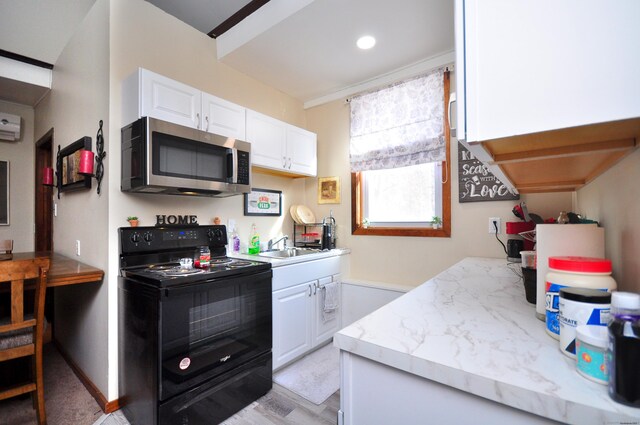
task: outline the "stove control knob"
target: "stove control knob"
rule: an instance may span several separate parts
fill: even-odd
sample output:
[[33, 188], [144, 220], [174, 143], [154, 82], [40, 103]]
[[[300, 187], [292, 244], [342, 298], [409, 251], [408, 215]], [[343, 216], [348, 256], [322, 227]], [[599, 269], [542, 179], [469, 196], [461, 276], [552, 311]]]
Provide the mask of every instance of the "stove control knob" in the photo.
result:
[[140, 242], [140, 234], [136, 232], [132, 234], [131, 233], [130, 239], [132, 243], [136, 244]]
[[223, 236], [223, 232], [220, 229], [216, 228], [217, 229], [210, 229], [207, 234], [209, 239], [222, 240]]
[[143, 236], [144, 241], [148, 243], [151, 243], [153, 240], [153, 234], [150, 232], [146, 232]]

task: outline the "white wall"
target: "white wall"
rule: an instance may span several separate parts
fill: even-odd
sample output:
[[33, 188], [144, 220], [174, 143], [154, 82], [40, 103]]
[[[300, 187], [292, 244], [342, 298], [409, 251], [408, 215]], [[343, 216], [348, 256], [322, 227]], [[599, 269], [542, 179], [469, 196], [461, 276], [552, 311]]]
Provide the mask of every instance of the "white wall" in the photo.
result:
[[618, 164], [578, 191], [577, 196], [578, 209], [586, 214], [587, 218], [599, 221], [601, 226], [605, 228], [605, 256], [612, 260], [613, 276], [617, 283], [619, 290], [640, 292], [640, 151], [637, 150]]
[[[505, 221], [520, 221], [510, 211], [519, 201], [510, 201], [458, 203], [457, 154], [457, 141], [453, 140], [451, 144], [452, 172], [451, 180], [452, 234], [450, 238], [402, 237], [376, 236], [351, 236], [351, 222], [349, 154], [349, 128], [350, 118], [349, 105], [342, 101], [335, 101], [307, 110], [308, 129], [318, 133], [318, 177], [339, 176], [342, 183], [341, 204], [317, 204], [317, 182], [308, 182], [306, 198], [317, 217], [325, 217], [332, 209], [338, 223], [337, 242], [339, 246], [351, 248], [351, 274], [349, 278], [405, 285], [417, 286], [467, 256], [505, 257], [503, 249], [493, 235], [488, 234], [488, 217], [502, 217], [502, 241], [506, 244]], [[529, 211], [545, 217], [557, 217], [560, 210], [572, 211], [572, 197], [570, 193], [552, 193], [548, 194], [524, 195], [520, 198], [527, 203]]]
[[305, 179], [294, 179], [254, 173], [252, 187], [283, 190], [283, 215], [279, 217], [244, 217], [243, 212], [243, 200], [241, 196], [222, 199], [124, 193], [120, 192], [120, 128], [127, 123], [121, 122], [121, 82], [140, 66], [233, 102], [301, 127], [305, 127], [305, 116], [302, 103], [217, 61], [215, 40], [198, 31], [143, 0], [111, 0], [110, 17], [110, 82], [109, 129], [113, 137], [108, 140], [108, 181], [109, 203], [108, 233], [109, 249], [109, 287], [114, 289], [109, 295], [109, 400], [117, 398], [117, 369], [111, 365], [117, 364], [118, 339], [117, 334], [117, 312], [118, 228], [127, 225], [125, 218], [130, 215], [138, 215], [143, 226], [153, 226], [156, 214], [197, 214], [200, 224], [210, 224], [213, 217], [219, 216], [225, 224], [229, 218], [237, 220], [239, 237], [244, 241], [248, 238], [251, 225], [254, 221], [263, 240], [285, 233], [291, 235], [292, 223], [288, 213], [290, 204], [304, 203]]
[[35, 246], [34, 237], [35, 207], [34, 183], [35, 175], [34, 165], [35, 159], [34, 120], [34, 112], [33, 107], [0, 101], [0, 112], [21, 116], [21, 135], [19, 141], [10, 141], [0, 140], [0, 160], [9, 161], [9, 226], [0, 226], [0, 240], [9, 239], [14, 239], [14, 252], [24, 252], [33, 251]]
[[[108, 345], [107, 334], [108, 327], [107, 304], [108, 294], [111, 289], [107, 250], [107, 225], [108, 193], [104, 189], [98, 197], [94, 179], [91, 190], [61, 193], [61, 199], [53, 198], [57, 205], [57, 216], [53, 218], [53, 240], [55, 251], [106, 271], [104, 282], [56, 288], [54, 299], [54, 327], [55, 337], [94, 384], [106, 395], [109, 366], [107, 362]], [[109, 0], [98, 0], [63, 50], [54, 66], [51, 91], [36, 108], [36, 119], [35, 130], [37, 137], [42, 137], [49, 129], [54, 128], [54, 156], [59, 145], [63, 148], [85, 135], [91, 137], [94, 153], [99, 120], [105, 120], [104, 138], [110, 140], [108, 107], [109, 101], [109, 44]], [[75, 240], [81, 242], [81, 256], [75, 256]], [[107, 162], [111, 159], [108, 151]]]

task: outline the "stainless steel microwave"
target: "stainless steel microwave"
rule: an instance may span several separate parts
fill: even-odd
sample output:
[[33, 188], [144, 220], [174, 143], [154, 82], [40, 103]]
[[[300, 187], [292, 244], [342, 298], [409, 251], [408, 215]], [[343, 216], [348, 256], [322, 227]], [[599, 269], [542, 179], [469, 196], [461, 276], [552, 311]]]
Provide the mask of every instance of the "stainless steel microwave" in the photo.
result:
[[128, 192], [224, 197], [251, 192], [251, 147], [250, 143], [148, 117], [144, 117], [122, 128], [121, 161], [121, 191]]

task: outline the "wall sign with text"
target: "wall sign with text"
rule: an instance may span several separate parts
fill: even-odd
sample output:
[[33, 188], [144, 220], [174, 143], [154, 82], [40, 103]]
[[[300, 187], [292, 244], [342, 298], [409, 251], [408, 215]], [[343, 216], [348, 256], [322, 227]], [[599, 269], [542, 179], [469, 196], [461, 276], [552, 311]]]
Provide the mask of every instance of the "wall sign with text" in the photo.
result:
[[458, 145], [458, 170], [459, 192], [459, 202], [474, 202], [491, 201], [516, 200], [520, 199], [519, 194], [513, 192], [490, 172], [488, 168], [480, 161], [459, 142]]

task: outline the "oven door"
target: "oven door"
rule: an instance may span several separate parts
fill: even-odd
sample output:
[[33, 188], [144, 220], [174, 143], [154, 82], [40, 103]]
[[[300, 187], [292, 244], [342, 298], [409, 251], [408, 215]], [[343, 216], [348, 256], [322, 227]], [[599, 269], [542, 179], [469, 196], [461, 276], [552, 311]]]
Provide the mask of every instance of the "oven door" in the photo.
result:
[[270, 352], [272, 347], [272, 319], [271, 284], [272, 272], [271, 270], [248, 275], [230, 277], [164, 289], [162, 296], [160, 311], [160, 400], [164, 400], [239, 366], [262, 354]]

